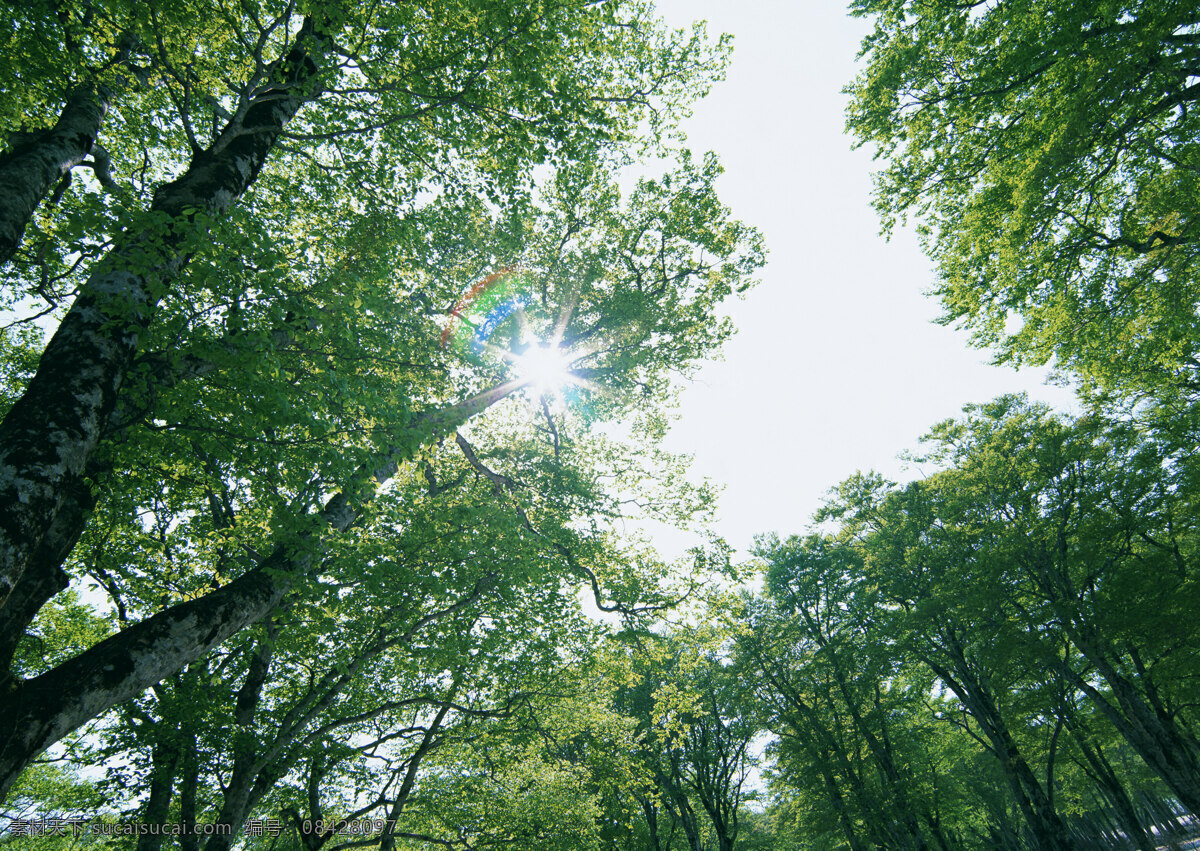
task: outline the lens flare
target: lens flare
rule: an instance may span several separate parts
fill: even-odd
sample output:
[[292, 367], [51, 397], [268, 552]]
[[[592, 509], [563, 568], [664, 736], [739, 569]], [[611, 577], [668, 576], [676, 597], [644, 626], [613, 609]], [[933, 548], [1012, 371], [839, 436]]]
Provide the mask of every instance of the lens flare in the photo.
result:
[[[572, 290], [558, 307], [552, 326], [546, 327], [545, 310], [536, 310], [539, 304], [532, 294], [534, 287], [528, 273], [518, 267], [507, 266], [479, 280], [457, 301], [450, 313], [441, 335], [442, 349], [452, 348], [468, 360], [477, 364], [494, 360], [505, 363], [515, 381], [543, 400], [573, 388], [603, 392], [586, 374], [575, 373], [579, 364], [593, 355], [596, 349], [567, 344], [564, 339], [579, 298], [578, 290]], [[496, 336], [503, 338], [498, 344], [491, 341]], [[531, 311], [537, 312], [541, 317], [531, 316]]]
[[575, 382], [571, 370], [571, 358], [568, 352], [557, 346], [533, 344], [523, 353], [515, 358], [515, 369], [517, 377], [537, 393], [541, 395], [553, 393]]

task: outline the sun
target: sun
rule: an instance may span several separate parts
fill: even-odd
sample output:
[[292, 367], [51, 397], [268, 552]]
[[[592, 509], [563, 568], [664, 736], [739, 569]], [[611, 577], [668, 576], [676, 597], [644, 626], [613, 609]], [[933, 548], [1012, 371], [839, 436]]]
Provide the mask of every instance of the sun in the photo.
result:
[[515, 357], [515, 371], [518, 378], [527, 386], [540, 395], [553, 393], [575, 382], [571, 371], [572, 359], [569, 353], [561, 347], [547, 344], [534, 343], [523, 353]]

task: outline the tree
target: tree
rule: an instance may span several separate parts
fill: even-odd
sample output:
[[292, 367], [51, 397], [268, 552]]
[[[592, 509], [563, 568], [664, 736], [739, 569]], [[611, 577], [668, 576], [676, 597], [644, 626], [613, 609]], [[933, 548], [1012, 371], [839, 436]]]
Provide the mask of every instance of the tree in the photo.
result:
[[[1073, 666], [1070, 654], [1053, 656], [1058, 671], [1095, 704], [1191, 812], [1199, 808], [1200, 746], [1189, 731], [1186, 682], [1194, 669], [1188, 615], [1197, 604], [1192, 570], [1196, 521], [1191, 466], [1170, 444], [1128, 423], [1082, 420], [1067, 426], [1037, 407], [1023, 408], [1021, 400], [1006, 398], [972, 411], [966, 422], [939, 425], [930, 436], [936, 448], [930, 457], [954, 461], [954, 470], [943, 475], [951, 489], [939, 490], [939, 520], [969, 532], [973, 561], [1002, 578], [1002, 590], [1030, 635], [1041, 629], [1068, 640], [1088, 667]], [[1089, 681], [1089, 674], [1105, 682], [1106, 694]]]
[[632, 658], [634, 678], [630, 686], [617, 693], [616, 705], [620, 712], [635, 721], [639, 747], [636, 755], [652, 785], [640, 795], [650, 847], [671, 849], [673, 837], [680, 833], [691, 851], [712, 847], [705, 839], [711, 834], [718, 851], [732, 851], [738, 838], [740, 817], [746, 798], [743, 788], [755, 763], [750, 744], [759, 731], [745, 699], [748, 687], [740, 671], [721, 658], [718, 650], [720, 635], [703, 630], [679, 630], [662, 638], [647, 639]]
[[[635, 410], [651, 424], [669, 370], [685, 368], [729, 334], [711, 312], [762, 261], [756, 235], [730, 220], [711, 190], [718, 166], [684, 161], [671, 177], [638, 185], [624, 210], [605, 170], [628, 157], [640, 119], [661, 133], [720, 63], [698, 34], [662, 34], [643, 7], [572, 3], [516, 10], [504, 4], [444, 4], [433, 11], [402, 4], [349, 12], [335, 7], [194, 7], [178, 19], [80, 18], [82, 44], [125, 43], [162, 87], [118, 96], [111, 114], [129, 110], [108, 146], [121, 196], [71, 185], [60, 204], [33, 221], [7, 280], [14, 307], [79, 290], [34, 370], [30, 329], [5, 339], [9, 407], [3, 423], [3, 602], [0, 647], [14, 654], [40, 609], [80, 571], [118, 595], [159, 589], [166, 605], [49, 670], [10, 672], [3, 698], [15, 726], [4, 749], [4, 787], [28, 761], [67, 732], [186, 666], [318, 581], [337, 536], [374, 521], [377, 489], [443, 439], [459, 440], [468, 459], [479, 437], [455, 430], [529, 383], [512, 369], [538, 333], [564, 349], [589, 409], [582, 416], [545, 409], [543, 432], [512, 427], [511, 410], [489, 421], [499, 433], [552, 442], [554, 462], [527, 466], [520, 442], [497, 441], [502, 470], [480, 465], [493, 485], [521, 487], [527, 472], [570, 506], [599, 491], [587, 468], [604, 456], [566, 453], [577, 426]], [[528, 300], [500, 334], [512, 336], [500, 358], [440, 348], [438, 326], [469, 283], [501, 266], [521, 267]], [[566, 569], [601, 593], [603, 538], [555, 528], [545, 538]], [[536, 198], [529, 191], [528, 168], [547, 160], [564, 164]], [[147, 549], [140, 516], [149, 510], [160, 517], [158, 542]], [[516, 521], [541, 534], [535, 511], [524, 505]], [[75, 65], [103, 76], [85, 45]]]
[[1191, 396], [1200, 390], [1197, 251], [1200, 239], [1196, 189], [1200, 125], [1200, 20], [1194, 4], [1180, 0], [1126, 3], [1066, 2], [905, 2], [901, 0], [857, 0], [853, 13], [874, 18], [874, 31], [863, 43], [867, 67], [851, 88], [850, 128], [886, 162], [877, 184], [876, 203], [887, 227], [910, 213], [920, 220], [927, 249], [937, 261], [945, 323], [961, 321], [974, 330], [977, 343], [997, 346], [999, 361], [1056, 365], [1094, 387]]
[[[1019, 628], [1014, 627], [993, 572], [997, 563], [977, 558], [971, 527], [952, 522], [940, 508], [941, 489], [917, 483], [889, 496], [857, 519], [876, 530], [865, 549], [864, 573], [881, 588], [881, 605], [895, 607], [893, 629], [903, 647], [934, 673], [964, 709], [962, 724], [998, 762], [1035, 847], [1068, 849], [1076, 846], [1055, 803], [1052, 787], [1043, 774], [1020, 732], [1036, 724], [1038, 709], [1021, 700], [1020, 684], [1024, 669]], [[858, 496], [880, 487], [878, 479], [859, 483]]]
[[929, 678], [915, 674], [871, 607], [877, 600], [861, 581], [862, 569], [853, 550], [813, 536], [806, 539], [761, 538], [756, 554], [767, 563], [766, 599], [747, 600], [746, 627], [737, 642], [738, 653], [761, 681], [757, 708], [781, 740], [777, 743], [779, 779], [796, 789], [805, 785], [805, 777], [822, 779], [813, 792], [833, 809], [846, 840], [855, 848], [864, 838], [879, 846], [902, 848], [950, 847], [954, 829], [933, 802], [946, 797], [936, 758], [926, 741], [933, 736], [924, 710]]
[[431, 844], [472, 847], [500, 844], [565, 849], [617, 848], [635, 816], [625, 807], [632, 794], [645, 781], [635, 757], [634, 720], [615, 712], [611, 698], [623, 675], [619, 658], [594, 624], [578, 633], [578, 644], [573, 639], [554, 648], [561, 662], [524, 668], [525, 701], [514, 711], [489, 718], [439, 752], [413, 794], [411, 820], [406, 827], [413, 848]]
[[[747, 601], [747, 625], [737, 640], [738, 657], [761, 675], [757, 709], [776, 736], [774, 784], [781, 816], [811, 837], [839, 838], [850, 847], [940, 847], [1071, 848], [1114, 842], [1153, 847], [1153, 825], [1170, 822], [1157, 810], [1164, 799], [1194, 808], [1191, 683], [1197, 673], [1194, 646], [1196, 503], [1188, 430], [1091, 415], [1067, 421], [1019, 397], [1004, 397], [934, 427], [914, 461], [934, 470], [902, 487], [864, 473], [840, 484], [816, 519], [837, 528], [823, 536], [761, 541], [767, 567], [767, 594]], [[1139, 802], [1133, 790], [1144, 790], [1154, 803]]]
[[[1067, 424], [1015, 397], [968, 409], [968, 419], [937, 426], [928, 439], [935, 449], [920, 459], [950, 467], [895, 491], [878, 480], [859, 478], [843, 484], [834, 516], [852, 519], [846, 531], [861, 541], [865, 577], [895, 609], [889, 614], [910, 648], [958, 698], [1000, 759], [1034, 832], [1066, 842], [1054, 803], [1053, 768], [1062, 729], [1082, 733], [1073, 703], [1086, 698], [1188, 809], [1194, 808], [1194, 744], [1191, 740], [1187, 688], [1195, 663], [1181, 618], [1195, 606], [1190, 567], [1195, 532], [1190, 467], [1163, 442], [1131, 423], [1086, 419]], [[1036, 763], [1024, 751], [1022, 729], [1052, 731], [1048, 742], [1034, 749]], [[1032, 767], [1044, 760], [1046, 783]], [[1093, 776], [1101, 770], [1083, 753]]]

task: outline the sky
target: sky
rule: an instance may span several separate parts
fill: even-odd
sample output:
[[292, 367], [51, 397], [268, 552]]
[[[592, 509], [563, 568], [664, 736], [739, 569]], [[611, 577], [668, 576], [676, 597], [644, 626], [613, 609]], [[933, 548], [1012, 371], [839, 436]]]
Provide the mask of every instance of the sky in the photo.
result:
[[[661, 0], [657, 10], [673, 27], [707, 19], [710, 34], [733, 33], [734, 53], [730, 70], [684, 125], [692, 151], [715, 150], [726, 170], [717, 187], [738, 218], [762, 230], [769, 253], [759, 286], [728, 311], [740, 332], [726, 347], [723, 362], [709, 363], [682, 393], [680, 422], [673, 428], [666, 447], [694, 455], [694, 475], [723, 485], [716, 529], [744, 556], [758, 533], [801, 534], [829, 488], [857, 470], [875, 470], [896, 481], [919, 477], [921, 471], [898, 460], [934, 423], [960, 414], [963, 405], [1018, 391], [1066, 411], [1074, 408], [1070, 390], [1045, 384], [1046, 371], [989, 366], [990, 353], [970, 347], [967, 332], [933, 324], [941, 309], [926, 292], [936, 283], [933, 269], [911, 230], [899, 230], [886, 242], [870, 200], [873, 157], [844, 132], [846, 96], [840, 90], [858, 74], [857, 53], [869, 23], [850, 18], [837, 0]], [[666, 554], [679, 553], [695, 540], [658, 529], [654, 543]]]

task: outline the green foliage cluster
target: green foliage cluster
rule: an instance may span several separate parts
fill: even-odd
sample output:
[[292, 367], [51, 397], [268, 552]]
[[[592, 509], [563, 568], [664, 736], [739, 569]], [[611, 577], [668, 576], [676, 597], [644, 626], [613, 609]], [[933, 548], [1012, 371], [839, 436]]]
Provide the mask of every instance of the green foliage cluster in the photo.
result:
[[1052, 364], [1096, 388], [1193, 394], [1197, 391], [1197, 229], [1198, 83], [1199, 18], [1194, 4], [1180, 0], [1136, 2], [924, 2], [857, 0], [851, 10], [874, 21], [874, 30], [864, 43], [865, 70], [850, 88], [849, 127], [884, 160], [875, 199], [887, 229], [900, 217], [914, 216], [939, 267], [938, 294], [945, 308], [945, 322], [962, 322], [1004, 362]]
[[1096, 847], [1111, 843], [1152, 849], [1154, 836], [1173, 827], [1160, 811], [1160, 800], [1195, 812], [1200, 748], [1193, 732], [1197, 593], [1197, 492], [1188, 449], [1194, 433], [1160, 433], [1091, 415], [1068, 422], [1018, 398], [1004, 398], [934, 427], [920, 461], [940, 469], [903, 487], [863, 474], [841, 483], [817, 519], [838, 525], [837, 533], [762, 542], [760, 553], [768, 566], [766, 595], [751, 600], [739, 650], [762, 676], [764, 721], [778, 736], [776, 769], [788, 815], [809, 834], [854, 847]]

